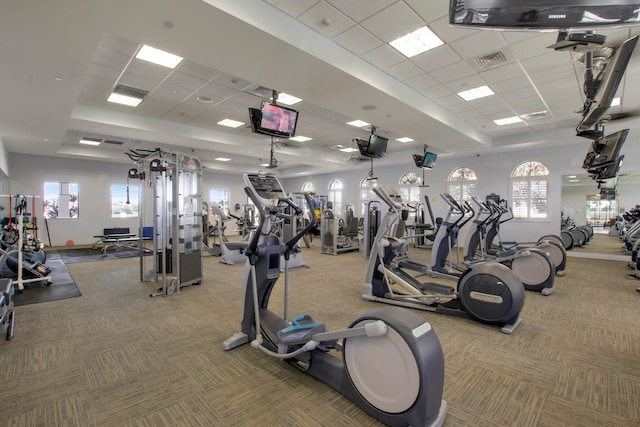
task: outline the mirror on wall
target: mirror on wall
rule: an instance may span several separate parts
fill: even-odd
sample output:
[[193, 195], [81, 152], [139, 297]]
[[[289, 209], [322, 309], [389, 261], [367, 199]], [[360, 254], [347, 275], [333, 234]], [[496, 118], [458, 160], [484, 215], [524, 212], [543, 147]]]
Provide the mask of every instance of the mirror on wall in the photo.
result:
[[[620, 213], [632, 208], [640, 203], [640, 170], [638, 171], [624, 171], [619, 173], [617, 179], [604, 183], [602, 187], [615, 187], [615, 194], [607, 188], [603, 190], [598, 188], [598, 183], [587, 174], [581, 173], [566, 175], [562, 176], [561, 206], [563, 217], [572, 220], [577, 226], [589, 223], [593, 225], [596, 232], [608, 234], [610, 221]], [[603, 247], [599, 245], [597, 252], [605, 252], [611, 255], [621, 255], [622, 242], [612, 241], [610, 245]], [[588, 246], [580, 250], [586, 252], [596, 252]]]

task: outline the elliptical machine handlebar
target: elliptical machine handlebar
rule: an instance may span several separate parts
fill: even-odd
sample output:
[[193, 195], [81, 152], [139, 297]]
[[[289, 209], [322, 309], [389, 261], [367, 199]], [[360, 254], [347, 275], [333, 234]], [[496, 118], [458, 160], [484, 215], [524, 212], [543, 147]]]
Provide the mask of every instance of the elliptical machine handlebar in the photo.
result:
[[[289, 197], [277, 199], [277, 203], [267, 211], [268, 206], [261, 206], [260, 200], [255, 195], [251, 188], [245, 186], [244, 191], [252, 201], [260, 213], [260, 222], [257, 229], [244, 252], [252, 263], [257, 259], [257, 249], [259, 241], [267, 216], [274, 215], [277, 217], [283, 217], [288, 216], [278, 212], [278, 206], [283, 203], [293, 208], [296, 216], [303, 212]], [[316, 225], [316, 220], [315, 215], [309, 215], [310, 219], [309, 223], [284, 244], [286, 247], [285, 257], [287, 258], [294, 249], [295, 244], [305, 235], [309, 233]], [[313, 212], [313, 202], [309, 193], [304, 193], [305, 199], [310, 212]]]

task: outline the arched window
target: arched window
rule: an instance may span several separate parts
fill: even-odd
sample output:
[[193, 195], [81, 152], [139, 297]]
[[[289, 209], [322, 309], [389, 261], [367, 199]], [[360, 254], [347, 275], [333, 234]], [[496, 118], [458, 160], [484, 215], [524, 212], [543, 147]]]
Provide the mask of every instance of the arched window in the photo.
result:
[[514, 217], [524, 219], [547, 219], [547, 214], [548, 180], [549, 170], [544, 164], [534, 161], [526, 161], [516, 166], [513, 170], [511, 176], [511, 205]]
[[309, 181], [306, 181], [302, 186], [301, 192], [314, 193], [315, 191], [315, 187], [313, 183]]
[[330, 182], [328, 189], [329, 189], [328, 194], [328, 201], [332, 203], [335, 214], [340, 214], [342, 211], [342, 193], [343, 185], [340, 180], [334, 180]]
[[412, 204], [420, 201], [420, 189], [419, 187], [422, 183], [422, 178], [413, 172], [408, 172], [403, 175], [400, 179], [399, 184], [399, 190], [402, 197], [404, 201]]
[[457, 201], [462, 204], [464, 202], [475, 196], [477, 191], [477, 176], [474, 170], [465, 167], [461, 167], [454, 170], [450, 173], [447, 180], [448, 184], [448, 193]]
[[378, 182], [377, 178], [366, 176], [360, 183], [360, 197], [361, 215], [364, 217], [367, 207], [368, 202], [372, 200], [373, 197], [371, 189], [377, 186]]

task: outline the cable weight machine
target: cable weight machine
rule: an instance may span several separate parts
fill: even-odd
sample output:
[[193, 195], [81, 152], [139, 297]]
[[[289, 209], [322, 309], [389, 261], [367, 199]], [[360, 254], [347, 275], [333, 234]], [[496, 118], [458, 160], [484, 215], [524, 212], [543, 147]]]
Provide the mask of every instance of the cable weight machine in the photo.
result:
[[[126, 154], [136, 163], [137, 173], [129, 173], [129, 177], [138, 177], [140, 185], [139, 197], [140, 223], [139, 236], [152, 235], [152, 257], [145, 256], [145, 252], [150, 252], [144, 246], [144, 238], [139, 240], [140, 258], [140, 278], [142, 282], [153, 281], [161, 284], [157, 291], [149, 296], [168, 296], [179, 292], [182, 287], [200, 284], [203, 276], [202, 257], [202, 196], [201, 192], [202, 168], [199, 159], [192, 155], [158, 148], [152, 151], [146, 150], [131, 151]], [[151, 213], [145, 208], [149, 203], [152, 207]]]

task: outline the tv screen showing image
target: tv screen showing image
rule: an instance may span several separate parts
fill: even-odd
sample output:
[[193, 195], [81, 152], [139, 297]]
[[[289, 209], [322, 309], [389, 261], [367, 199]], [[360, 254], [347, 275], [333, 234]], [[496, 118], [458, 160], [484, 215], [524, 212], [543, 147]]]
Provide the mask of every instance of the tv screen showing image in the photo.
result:
[[367, 148], [367, 154], [369, 157], [378, 158], [384, 157], [386, 153], [387, 147], [388, 139], [374, 134], [370, 134], [369, 141]]
[[298, 116], [298, 112], [295, 110], [267, 102], [263, 100], [260, 111], [261, 115], [260, 119], [260, 123], [258, 127], [258, 132], [274, 136], [286, 138], [294, 136], [296, 128]]
[[437, 154], [429, 152], [428, 152], [424, 154], [423, 165], [422, 167], [428, 169], [432, 169], [434, 165], [437, 158]]

